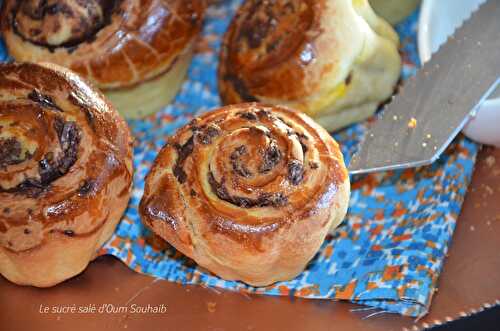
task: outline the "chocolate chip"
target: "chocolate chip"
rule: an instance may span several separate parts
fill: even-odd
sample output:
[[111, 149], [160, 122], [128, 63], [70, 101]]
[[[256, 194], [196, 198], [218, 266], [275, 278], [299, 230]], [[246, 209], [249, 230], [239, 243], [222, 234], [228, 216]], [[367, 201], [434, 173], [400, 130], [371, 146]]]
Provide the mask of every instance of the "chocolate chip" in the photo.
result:
[[258, 111], [258, 116], [264, 118], [268, 118], [272, 117], [272, 115], [271, 111], [270, 111], [266, 109], [262, 109]]
[[62, 113], [62, 109], [56, 105], [52, 98], [50, 96], [42, 94], [41, 92], [35, 89], [28, 94], [28, 98], [34, 102], [35, 102], [43, 106], [41, 107], [54, 109]]
[[319, 164], [317, 162], [311, 161], [309, 164], [311, 169], [315, 169], [319, 168]]
[[13, 137], [0, 139], [0, 168], [3, 168], [12, 165], [21, 163], [23, 160], [21, 157], [22, 148], [21, 144], [18, 140]]
[[177, 178], [178, 182], [182, 184], [186, 182], [187, 178], [187, 175], [184, 170], [183, 167], [184, 162], [193, 151], [194, 147], [194, 138], [192, 135], [185, 144], [181, 145], [177, 143], [173, 146], [177, 149], [178, 157], [173, 169], [173, 175]]
[[3, 211], [5, 214], [9, 214], [10, 212], [10, 208], [9, 207], [5, 207], [3, 210]]
[[224, 185], [224, 183], [218, 183], [213, 176], [214, 175], [210, 172], [208, 176], [208, 179], [213, 192], [217, 195], [219, 199], [223, 200], [243, 208], [263, 207], [270, 206], [277, 207], [281, 207], [285, 205], [288, 201], [287, 197], [281, 192], [273, 194], [267, 193], [262, 194], [255, 200], [250, 198], [235, 196], [231, 196]]
[[9, 189], [4, 189], [0, 188], [0, 192], [3, 193], [22, 194], [30, 198], [37, 198], [47, 189], [37, 180], [32, 178], [28, 178], [21, 183], [17, 186]]
[[78, 146], [80, 142], [80, 132], [77, 127], [75, 122], [65, 122], [62, 118], [56, 117], [53, 123], [53, 127], [58, 136], [62, 152], [56, 160], [52, 152], [47, 153], [38, 163], [38, 170], [40, 175], [40, 179], [30, 178], [26, 179], [16, 187], [6, 190], [0, 188], [0, 192], [4, 192], [18, 194], [22, 194], [32, 198], [37, 198], [48, 188], [53, 181], [59, 178], [67, 173], [72, 165], [76, 162], [77, 156]]
[[280, 192], [272, 194], [266, 193], [261, 194], [258, 199], [258, 204], [260, 207], [271, 206], [277, 207], [281, 207], [287, 204], [288, 200], [288, 198], [282, 193]]
[[254, 121], [258, 120], [258, 118], [256, 114], [252, 111], [242, 111], [244, 112], [240, 112], [236, 114], [242, 118], [252, 121]]
[[288, 164], [288, 180], [294, 185], [299, 185], [302, 180], [303, 180], [304, 170], [303, 166], [301, 162], [297, 160], [291, 160]]
[[233, 203], [243, 208], [249, 208], [253, 207], [253, 202], [251, 199], [242, 197], [233, 197]]
[[[116, 13], [119, 17], [121, 0], [92, 1], [75, 1], [75, 5], [81, 8], [76, 8], [61, 1], [54, 3], [44, 0], [42, 1], [18, 1], [19, 5], [13, 7], [10, 21], [13, 32], [25, 41], [46, 48], [53, 54], [57, 48], [65, 48], [71, 52], [82, 43], [86, 42], [90, 43], [95, 40], [98, 32], [103, 28], [111, 23], [112, 18]], [[47, 38], [36, 29], [30, 28], [26, 30], [20, 28], [17, 19], [17, 15], [25, 15], [34, 20], [39, 21], [45, 20], [47, 15], [53, 17], [52, 30], [48, 33], [58, 33], [61, 29], [61, 16], [70, 21], [69, 25], [72, 27], [70, 36], [62, 42], [56, 45], [48, 43]], [[86, 12], [81, 13], [82, 10]]]
[[213, 124], [209, 124], [206, 129], [208, 136], [212, 137], [213, 138], [219, 135], [220, 133], [220, 129], [217, 125]]
[[73, 230], [64, 230], [63, 234], [64, 232], [64, 236], [65, 235], [69, 237], [73, 237], [75, 234]]
[[197, 195], [196, 191], [192, 189], [191, 189], [190, 193], [191, 197], [196, 197]]
[[83, 181], [78, 190], [78, 195], [82, 197], [88, 196], [94, 189], [95, 187], [95, 182], [92, 180], [88, 179]]
[[173, 171], [174, 176], [175, 176], [180, 184], [184, 184], [185, 183], [187, 179], [187, 175], [183, 169], [182, 166], [178, 165], [175, 165]]
[[220, 134], [220, 129], [217, 125], [213, 124], [210, 124], [206, 126], [199, 129], [195, 134], [198, 142], [204, 145], [208, 145], [212, 143], [212, 139], [216, 137]]
[[23, 233], [27, 235], [31, 233], [31, 231], [29, 229], [25, 228], [23, 232], [25, 232]]
[[245, 145], [240, 145], [242, 146], [237, 147], [233, 152], [230, 157], [232, 161], [233, 160], [237, 159], [242, 155], [243, 155], [247, 153], [247, 149]]
[[242, 145], [238, 147], [231, 153], [230, 157], [233, 169], [234, 172], [239, 175], [246, 178], [247, 178], [253, 175], [252, 174], [245, 164], [242, 163], [240, 159], [241, 156], [247, 153], [247, 149], [245, 145]]
[[80, 140], [80, 133], [75, 122], [65, 122], [60, 119], [56, 119], [54, 122], [54, 129], [58, 134], [60, 144], [63, 152], [61, 157], [55, 161], [52, 152], [45, 155], [43, 159], [39, 161], [39, 170], [41, 181], [41, 186], [46, 186], [56, 179], [62, 176], [68, 172], [70, 167], [76, 162], [77, 156], [77, 151]]
[[269, 146], [264, 153], [263, 162], [260, 167], [259, 171], [260, 173], [264, 173], [268, 172], [274, 168], [280, 161], [282, 157], [282, 154], [275, 141], [272, 141]]

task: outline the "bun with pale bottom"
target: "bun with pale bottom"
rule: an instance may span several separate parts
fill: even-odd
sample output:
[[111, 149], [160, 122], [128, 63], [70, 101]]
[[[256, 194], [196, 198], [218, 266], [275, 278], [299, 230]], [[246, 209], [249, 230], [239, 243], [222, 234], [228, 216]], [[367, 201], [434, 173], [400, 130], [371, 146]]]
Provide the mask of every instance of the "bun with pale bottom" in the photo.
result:
[[301, 272], [319, 249], [327, 234], [338, 226], [346, 214], [350, 190], [348, 174], [338, 145], [328, 133], [306, 115], [283, 107], [249, 103], [224, 107], [202, 115], [178, 131], [160, 152], [146, 180], [145, 191], [140, 204], [141, 219], [151, 230], [203, 267], [225, 279], [242, 281], [251, 285], [262, 286], [293, 278]]

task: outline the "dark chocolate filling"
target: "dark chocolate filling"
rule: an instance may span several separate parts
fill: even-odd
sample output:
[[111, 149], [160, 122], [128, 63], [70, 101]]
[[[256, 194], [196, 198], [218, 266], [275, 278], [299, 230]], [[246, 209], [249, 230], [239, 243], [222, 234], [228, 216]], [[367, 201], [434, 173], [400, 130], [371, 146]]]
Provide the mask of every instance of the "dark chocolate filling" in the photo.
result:
[[43, 159], [39, 161], [39, 165], [38, 170], [40, 175], [40, 179], [30, 178], [26, 179], [16, 187], [8, 189], [4, 189], [0, 188], [0, 192], [24, 194], [29, 197], [37, 197], [47, 189], [51, 183], [67, 173], [72, 165], [76, 162], [79, 143], [80, 143], [80, 132], [75, 122], [66, 122], [58, 116], [54, 122], [54, 129], [57, 133], [62, 152], [59, 158], [54, 159], [53, 153], [50, 152], [45, 155]]
[[260, 167], [259, 172], [261, 173], [265, 173], [270, 171], [280, 162], [282, 158], [282, 154], [278, 146], [274, 140], [273, 140], [265, 151], [263, 157], [263, 162]]
[[[63, 3], [58, 3], [49, 5], [46, 0], [40, 0], [34, 8], [26, 4], [23, 6], [24, 1], [18, 0], [12, 9], [10, 16], [10, 24], [15, 34], [25, 41], [41, 47], [47, 48], [50, 52], [54, 52], [58, 48], [66, 48], [70, 52], [75, 51], [81, 43], [90, 42], [95, 40], [97, 33], [105, 27], [111, 24], [112, 17], [117, 12], [120, 5], [123, 0], [104, 0], [98, 1], [98, 5], [101, 6], [103, 16], [100, 21], [94, 17], [94, 22], [88, 22], [83, 18], [79, 20], [79, 24], [72, 29], [74, 30], [83, 29], [89, 31], [79, 38], [74, 38], [57, 45], [53, 45], [35, 40], [22, 33], [19, 29], [17, 16], [21, 9], [23, 14], [29, 17], [33, 20], [39, 21], [43, 20], [48, 16], [53, 16], [59, 14], [69, 17], [74, 17], [75, 13], [69, 6]], [[38, 29], [31, 29], [30, 33], [34, 35], [39, 35], [43, 32]], [[80, 1], [76, 1], [82, 6], [88, 9], [89, 3]], [[90, 23], [94, 23], [94, 27], [88, 30]]]
[[176, 178], [180, 184], [185, 183], [187, 179], [187, 175], [184, 170], [183, 167], [184, 162], [193, 151], [194, 147], [194, 136], [191, 136], [185, 144], [183, 145], [176, 144], [175, 147], [178, 153], [178, 157], [173, 169], [173, 173]]
[[62, 112], [62, 109], [56, 105], [52, 98], [50, 96], [42, 94], [42, 93], [35, 89], [33, 91], [28, 94], [28, 99], [29, 99], [45, 108], [51, 108], [56, 110]]
[[248, 168], [241, 161], [240, 157], [248, 152], [246, 146], [242, 145], [241, 145], [232, 152], [230, 156], [231, 161], [233, 169], [234, 172], [239, 175], [243, 177], [247, 178], [252, 176], [252, 174]]
[[303, 179], [304, 173], [304, 168], [302, 163], [298, 160], [291, 160], [288, 164], [288, 180], [294, 185], [299, 185]]
[[220, 129], [217, 125], [213, 124], [208, 125], [200, 128], [196, 127], [193, 128], [193, 131], [195, 131], [195, 135], [197, 139], [198, 142], [204, 145], [208, 145], [212, 143], [213, 138], [217, 137], [220, 133]]
[[4, 168], [10, 165], [18, 164], [24, 161], [21, 157], [22, 148], [20, 142], [13, 137], [0, 139], [0, 168]]
[[307, 139], [309, 138], [305, 135], [301, 133], [296, 133], [297, 136], [301, 145], [304, 156], [307, 153], [308, 149], [307, 145], [305, 141], [309, 140]]
[[263, 193], [256, 199], [235, 196], [231, 196], [224, 185], [224, 183], [218, 183], [215, 179], [211, 171], [208, 175], [209, 183], [213, 192], [218, 196], [218, 198], [242, 208], [266, 207], [269, 206], [277, 207], [281, 207], [287, 204], [288, 200], [286, 196], [281, 192], [277, 193]]
[[252, 95], [248, 88], [246, 86], [245, 82], [241, 79], [235, 74], [231, 73], [228, 73], [228, 74], [224, 76], [224, 80], [230, 82], [234, 89], [236, 93], [240, 96], [241, 100], [248, 102], [257, 102], [259, 101], [256, 97]]
[[317, 162], [311, 161], [309, 164], [311, 169], [317, 169], [319, 168], [319, 164]]
[[255, 121], [259, 119], [258, 118], [256, 114], [252, 111], [243, 111], [236, 114], [243, 118], [251, 121]]
[[292, 125], [285, 120], [285, 119], [281, 117], [277, 117], [280, 121], [289, 127], [287, 134], [288, 136], [292, 136], [295, 135], [298, 139], [301, 145], [303, 152], [303, 154], [306, 154], [308, 150], [307, 143], [305, 142], [309, 139], [305, 134], [301, 133], [298, 132], [292, 129]]
[[[239, 38], [237, 39], [246, 39], [249, 47], [254, 49], [259, 48], [264, 40], [271, 30], [275, 28], [276, 24], [276, 20], [272, 11], [268, 6], [265, 11], [260, 13], [265, 13], [265, 15], [255, 15], [255, 20], [245, 20], [241, 28]], [[257, 1], [250, 10], [250, 14], [260, 10], [258, 9], [263, 5], [262, 1]]]
[[81, 184], [81, 185], [78, 190], [78, 195], [82, 197], [88, 196], [92, 194], [94, 192], [95, 188], [95, 181], [88, 179]]

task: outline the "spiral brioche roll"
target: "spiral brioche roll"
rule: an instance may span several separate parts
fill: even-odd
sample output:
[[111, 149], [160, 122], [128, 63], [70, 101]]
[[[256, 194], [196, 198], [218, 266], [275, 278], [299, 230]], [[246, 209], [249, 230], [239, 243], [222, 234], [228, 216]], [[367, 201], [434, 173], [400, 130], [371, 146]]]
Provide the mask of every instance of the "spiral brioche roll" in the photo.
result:
[[116, 108], [127, 117], [136, 118], [155, 112], [170, 102], [177, 92], [183, 80], [191, 59], [193, 41], [200, 31], [205, 5], [203, 0], [186, 1], [178, 0], [48, 0], [5, 0], [0, 18], [1, 29], [10, 54], [17, 60], [35, 62], [46, 61], [58, 64], [71, 69], [86, 78], [103, 91]]
[[61, 67], [51, 64], [1, 64], [0, 69], [0, 274], [16, 284], [43, 287], [52, 286], [81, 272], [95, 256], [97, 250], [111, 235], [127, 205], [130, 196], [132, 179], [131, 138], [125, 122], [103, 98], [76, 75]]
[[398, 51], [398, 37], [390, 25], [375, 15], [367, 0], [246, 0], [238, 11], [225, 35], [220, 55], [219, 76], [219, 89], [222, 100], [226, 104], [253, 101], [284, 105], [304, 112], [312, 117], [328, 130], [334, 130], [363, 119], [373, 114], [380, 104], [392, 95], [400, 74], [401, 60]]
[[252, 285], [261, 286], [292, 278], [301, 272], [320, 247], [329, 231], [333, 230], [345, 217], [350, 192], [349, 179], [339, 147], [327, 132], [305, 115], [282, 107], [249, 103], [224, 107], [203, 115], [178, 131], [160, 152], [146, 180], [145, 192], [140, 205], [140, 211], [143, 222], [157, 234], [200, 265], [225, 279], [240, 280]]

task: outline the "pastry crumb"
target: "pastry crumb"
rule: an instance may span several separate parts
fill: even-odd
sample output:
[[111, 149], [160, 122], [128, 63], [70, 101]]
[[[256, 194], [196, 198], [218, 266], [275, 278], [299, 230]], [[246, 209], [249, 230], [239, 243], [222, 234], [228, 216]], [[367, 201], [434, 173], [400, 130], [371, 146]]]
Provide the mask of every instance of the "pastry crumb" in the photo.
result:
[[484, 188], [488, 195], [492, 195], [494, 194], [494, 190], [489, 186], [488, 185], [484, 185]]
[[408, 124], [408, 128], [412, 129], [416, 128], [417, 124], [417, 120], [416, 119], [412, 117], [409, 121]]
[[486, 164], [489, 168], [493, 167], [496, 163], [496, 160], [494, 156], [491, 155], [489, 156], [485, 159]]
[[216, 304], [217, 306], [216, 302], [207, 302], [207, 309], [210, 313], [214, 313], [216, 310]]

